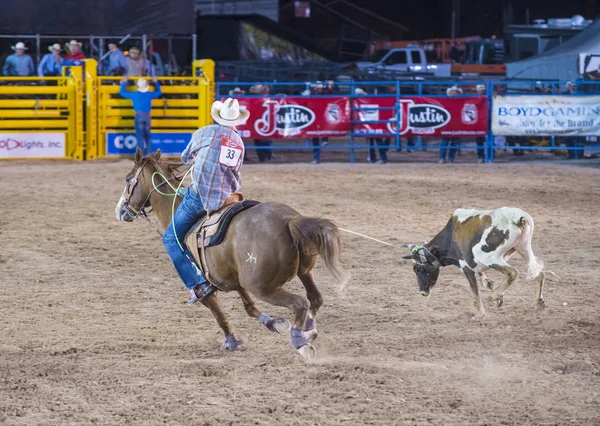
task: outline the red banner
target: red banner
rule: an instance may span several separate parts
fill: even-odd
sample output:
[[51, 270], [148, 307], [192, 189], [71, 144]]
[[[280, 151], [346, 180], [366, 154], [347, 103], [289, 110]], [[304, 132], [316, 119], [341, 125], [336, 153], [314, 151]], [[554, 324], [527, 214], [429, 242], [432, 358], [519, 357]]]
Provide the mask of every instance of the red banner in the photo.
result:
[[[420, 97], [404, 97], [400, 99], [401, 111], [399, 123], [401, 136], [447, 137], [452, 138], [486, 136], [488, 120], [488, 105], [486, 97], [439, 98]], [[377, 98], [361, 97], [353, 99], [353, 107], [364, 109], [364, 111], [353, 111], [353, 120], [366, 122], [354, 124], [354, 133], [391, 133], [395, 134], [398, 121], [396, 117], [396, 98]], [[374, 121], [386, 121], [379, 123], [368, 123]], [[390, 108], [383, 110], [379, 110], [375, 108]]]
[[277, 139], [344, 136], [349, 133], [350, 125], [350, 102], [348, 97], [309, 98], [305, 97], [284, 97], [280, 98], [238, 98], [241, 107], [250, 110], [250, 119], [242, 125], [236, 127], [243, 138], [258, 139]]

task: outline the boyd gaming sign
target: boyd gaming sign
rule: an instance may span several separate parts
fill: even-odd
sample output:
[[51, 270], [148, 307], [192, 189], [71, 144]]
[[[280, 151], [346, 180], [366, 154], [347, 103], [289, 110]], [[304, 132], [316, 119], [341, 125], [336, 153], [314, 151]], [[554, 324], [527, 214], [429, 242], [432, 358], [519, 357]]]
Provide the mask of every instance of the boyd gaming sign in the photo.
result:
[[[358, 98], [354, 100], [356, 108], [369, 108], [368, 119], [360, 110], [352, 119], [366, 122], [356, 125], [355, 131], [365, 133], [396, 134], [398, 121], [400, 125], [399, 134], [403, 136], [464, 137], [470, 137], [485, 136], [487, 128], [487, 99], [483, 97], [461, 98], [436, 98], [412, 97], [400, 99], [400, 116], [397, 118], [397, 106], [394, 98]], [[387, 124], [370, 122], [374, 121], [387, 121]], [[376, 111], [372, 108], [391, 108]]]
[[237, 128], [242, 137], [257, 139], [269, 139], [340, 136], [347, 135], [350, 125], [350, 105], [348, 97], [315, 98], [295, 97], [293, 98], [243, 98], [239, 99], [241, 107], [250, 110], [250, 117], [247, 122]]

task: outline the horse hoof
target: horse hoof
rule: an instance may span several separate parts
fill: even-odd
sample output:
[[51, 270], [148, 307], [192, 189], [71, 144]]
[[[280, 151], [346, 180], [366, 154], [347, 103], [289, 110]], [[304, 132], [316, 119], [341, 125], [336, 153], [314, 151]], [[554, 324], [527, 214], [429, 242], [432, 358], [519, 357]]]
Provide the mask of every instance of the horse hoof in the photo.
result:
[[484, 319], [485, 315], [483, 314], [478, 314], [471, 317], [472, 322], [473, 321], [480, 321]]
[[311, 343], [312, 342], [318, 337], [318, 333], [316, 329], [317, 328], [310, 330], [306, 330], [304, 333], [305, 339], [306, 337], [307, 342]]
[[316, 348], [312, 345], [308, 343], [298, 348], [297, 349], [298, 353], [304, 358], [308, 361], [311, 361], [317, 358], [317, 352]]
[[268, 328], [272, 331], [279, 333], [286, 333], [290, 332], [291, 328], [291, 325], [289, 321], [285, 318], [276, 318], [272, 320], [271, 327]]
[[539, 310], [544, 310], [546, 307], [545, 303], [543, 299], [541, 299], [537, 301], [536, 308]]
[[237, 339], [234, 334], [226, 337], [226, 341], [221, 345], [220, 349], [222, 350], [226, 350], [232, 352], [239, 350], [239, 348], [244, 344], [243, 340]]

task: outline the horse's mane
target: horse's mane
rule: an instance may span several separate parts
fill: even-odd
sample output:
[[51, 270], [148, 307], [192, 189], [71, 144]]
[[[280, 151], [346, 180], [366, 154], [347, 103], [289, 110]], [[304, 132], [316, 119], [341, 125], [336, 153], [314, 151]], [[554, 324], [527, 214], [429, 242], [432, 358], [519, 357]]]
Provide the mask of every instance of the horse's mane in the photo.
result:
[[144, 161], [153, 163], [156, 167], [164, 176], [168, 178], [172, 178], [172, 181], [180, 182], [183, 177], [186, 173], [181, 173], [182, 169], [185, 165], [184, 163], [176, 161], [155, 160], [149, 157], [145, 157]]

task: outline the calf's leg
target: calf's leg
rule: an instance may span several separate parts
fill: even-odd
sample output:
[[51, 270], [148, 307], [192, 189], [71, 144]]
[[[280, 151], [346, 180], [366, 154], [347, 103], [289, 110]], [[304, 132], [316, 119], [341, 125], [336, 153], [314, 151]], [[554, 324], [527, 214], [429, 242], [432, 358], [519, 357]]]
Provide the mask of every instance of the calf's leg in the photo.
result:
[[477, 308], [477, 313], [472, 319], [474, 320], [481, 319], [485, 316], [485, 312], [479, 291], [479, 287], [477, 282], [476, 273], [467, 267], [461, 269], [468, 280], [475, 299], [475, 305]]
[[503, 294], [517, 278], [519, 274], [518, 270], [505, 263], [499, 264], [490, 265], [491, 268], [500, 272], [505, 275], [505, 279], [503, 283], [493, 291], [492, 298], [496, 303], [497, 307], [501, 307], [503, 303]]

